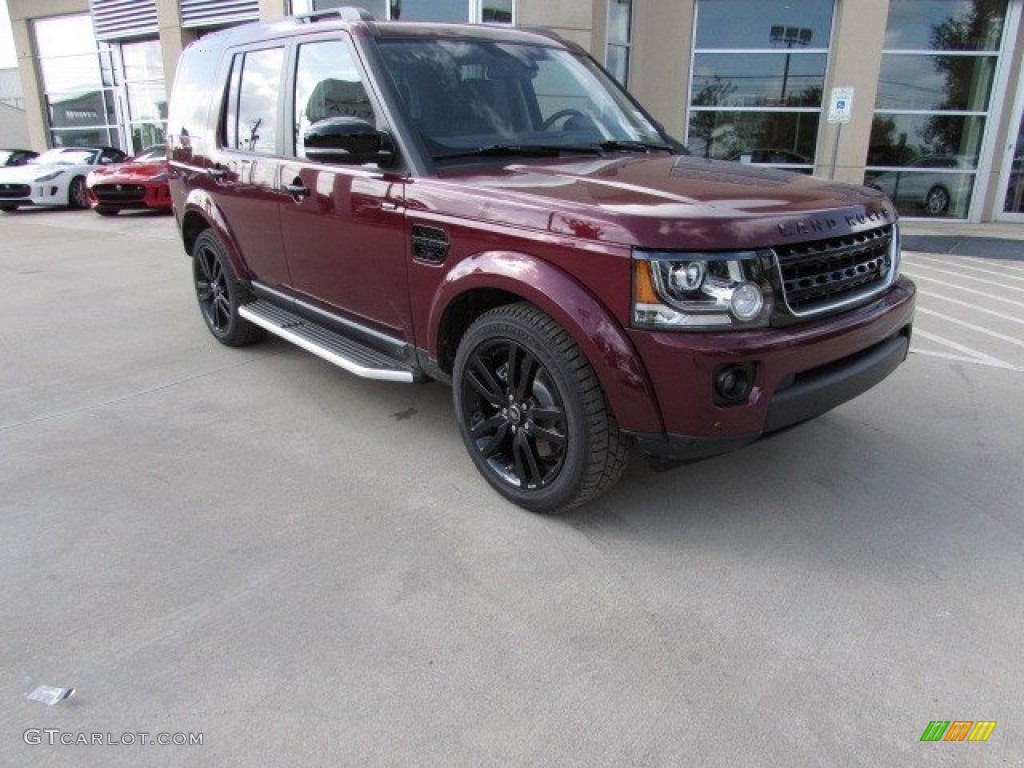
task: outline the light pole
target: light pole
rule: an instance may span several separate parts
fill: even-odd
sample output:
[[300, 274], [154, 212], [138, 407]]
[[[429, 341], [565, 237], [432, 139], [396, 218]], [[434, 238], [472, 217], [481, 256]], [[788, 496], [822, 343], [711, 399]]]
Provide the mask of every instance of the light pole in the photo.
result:
[[813, 30], [809, 28], [801, 28], [782, 25], [773, 25], [770, 29], [770, 41], [772, 45], [780, 46], [784, 44], [787, 49], [780, 100], [783, 107], [786, 102], [786, 92], [788, 84], [791, 56], [790, 50], [795, 46], [806, 47], [810, 44], [813, 34]]

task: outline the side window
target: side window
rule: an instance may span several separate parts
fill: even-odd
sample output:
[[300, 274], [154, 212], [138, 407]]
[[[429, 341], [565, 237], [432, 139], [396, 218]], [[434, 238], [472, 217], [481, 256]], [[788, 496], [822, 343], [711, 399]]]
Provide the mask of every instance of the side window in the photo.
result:
[[275, 48], [234, 55], [225, 124], [224, 143], [227, 148], [262, 154], [276, 154], [277, 113], [277, 98], [284, 58], [283, 49]]
[[294, 154], [299, 157], [306, 157], [304, 137], [314, 124], [331, 118], [348, 117], [358, 118], [376, 126], [376, 117], [349, 46], [341, 40], [328, 40], [304, 44], [299, 47], [295, 86], [294, 118], [295, 122], [295, 139]]

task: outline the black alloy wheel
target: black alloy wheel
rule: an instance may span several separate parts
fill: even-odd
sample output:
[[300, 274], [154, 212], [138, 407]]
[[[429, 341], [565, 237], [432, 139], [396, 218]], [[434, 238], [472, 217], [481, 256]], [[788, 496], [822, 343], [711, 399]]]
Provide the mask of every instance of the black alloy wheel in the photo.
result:
[[456, 412], [464, 442], [478, 470], [497, 491], [514, 503], [537, 512], [561, 512], [590, 500], [611, 486], [618, 478], [628, 458], [630, 441], [619, 433], [592, 368], [571, 338], [553, 319], [529, 304], [503, 306], [481, 316], [465, 335], [459, 347], [454, 370], [454, 393]]
[[265, 335], [263, 330], [244, 319], [238, 312], [238, 308], [249, 299], [248, 292], [235, 276], [223, 245], [213, 232], [207, 230], [199, 235], [193, 248], [193, 272], [196, 295], [203, 317], [210, 332], [222, 343], [228, 346], [243, 346], [262, 339]]

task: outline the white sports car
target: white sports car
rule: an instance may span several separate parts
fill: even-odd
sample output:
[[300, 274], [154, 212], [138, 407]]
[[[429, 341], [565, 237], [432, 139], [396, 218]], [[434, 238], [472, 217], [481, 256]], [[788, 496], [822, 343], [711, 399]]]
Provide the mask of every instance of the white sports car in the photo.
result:
[[0, 169], [0, 211], [12, 211], [21, 206], [67, 206], [71, 208], [87, 208], [89, 204], [85, 183], [86, 176], [94, 167], [120, 162], [126, 159], [126, 154], [120, 150], [108, 147], [64, 147], [49, 150], [25, 165]]

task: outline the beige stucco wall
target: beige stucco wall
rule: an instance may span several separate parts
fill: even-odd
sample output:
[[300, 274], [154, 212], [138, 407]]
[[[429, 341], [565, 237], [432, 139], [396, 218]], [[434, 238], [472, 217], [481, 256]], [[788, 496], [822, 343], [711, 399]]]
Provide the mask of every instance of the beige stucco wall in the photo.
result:
[[649, 3], [634, 1], [629, 82], [629, 89], [637, 98], [665, 127], [669, 134], [681, 140], [685, 133], [694, 21], [694, 3], [690, 0], [653, 0]]
[[[862, 183], [870, 136], [888, 12], [889, 0], [837, 0], [830, 66], [826, 78], [823, 109], [818, 138], [818, 153], [815, 172], [819, 175], [828, 175], [837, 135], [840, 134], [835, 175], [835, 179], [856, 183]], [[831, 90], [835, 87], [854, 87], [853, 113], [851, 121], [841, 127], [826, 122]]]
[[[596, 5], [605, 6], [605, 0], [575, 0], [571, 2], [551, 2], [551, 0], [517, 0], [516, 21], [518, 26], [540, 26], [552, 29], [565, 38], [580, 45], [589, 51], [593, 51], [593, 47], [596, 43], [594, 33], [594, 11]], [[599, 60], [603, 60], [603, 54]]]

